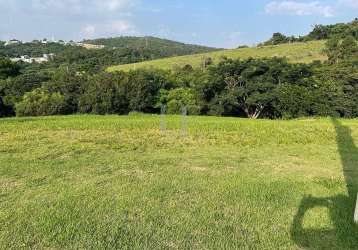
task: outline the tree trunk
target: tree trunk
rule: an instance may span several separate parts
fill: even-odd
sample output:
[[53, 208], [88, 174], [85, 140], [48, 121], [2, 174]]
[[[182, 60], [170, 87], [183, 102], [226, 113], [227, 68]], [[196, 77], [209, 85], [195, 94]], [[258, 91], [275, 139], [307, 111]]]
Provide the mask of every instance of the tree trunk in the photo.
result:
[[252, 113], [248, 110], [250, 109], [246, 107], [245, 106], [244, 111], [248, 117], [248, 118], [253, 119], [258, 119], [264, 108], [264, 106], [260, 104], [256, 107], [256, 108], [254, 112]]

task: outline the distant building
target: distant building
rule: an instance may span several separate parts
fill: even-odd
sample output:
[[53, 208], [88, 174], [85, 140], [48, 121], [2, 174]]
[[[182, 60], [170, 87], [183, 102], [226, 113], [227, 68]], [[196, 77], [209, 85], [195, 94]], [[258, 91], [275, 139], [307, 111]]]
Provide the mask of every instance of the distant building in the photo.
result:
[[64, 40], [61, 40], [57, 41], [57, 43], [63, 45], [67, 45], [67, 41], [66, 43]]
[[14, 39], [10, 40], [5, 43], [5, 46], [14, 45], [21, 44], [21, 41]]
[[45, 54], [41, 57], [30, 57], [27, 55], [22, 56], [18, 58], [12, 58], [10, 59], [12, 62], [16, 62], [33, 63], [43, 63], [47, 62], [52, 59], [54, 58], [55, 54], [51, 54], [53, 53], [49, 54]]
[[102, 49], [106, 47], [103, 45], [97, 45], [85, 43], [76, 43], [77, 46], [83, 47], [87, 49]]
[[33, 62], [31, 58], [32, 57], [27, 56], [29, 55], [25, 55], [23, 56], [22, 56], [18, 58], [11, 58], [10, 60], [13, 62], [22, 62], [31, 63]]
[[[45, 38], [41, 40], [34, 40], [31, 42], [28, 43], [37, 44], [41, 44], [45, 45], [51, 43], [55, 43], [67, 46], [67, 45], [74, 46], [82, 47], [88, 49], [101, 49], [105, 48], [105, 45], [98, 45], [87, 43], [80, 42], [76, 42], [72, 40], [68, 41], [69, 42], [62, 40], [55, 40], [53, 37], [52, 40], [49, 40]], [[8, 41], [3, 45], [7, 46], [12, 45], [22, 44], [22, 42], [16, 39], [13, 39]], [[22, 57], [18, 58], [16, 59], [19, 60], [21, 59], [21, 58]], [[27, 59], [26, 58], [22, 58], [22, 61], [23, 60]]]

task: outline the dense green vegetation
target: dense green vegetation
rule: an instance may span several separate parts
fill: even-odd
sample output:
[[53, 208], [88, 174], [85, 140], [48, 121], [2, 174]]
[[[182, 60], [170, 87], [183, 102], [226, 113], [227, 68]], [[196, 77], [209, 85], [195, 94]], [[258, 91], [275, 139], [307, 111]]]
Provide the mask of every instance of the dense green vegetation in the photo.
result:
[[351, 36], [358, 40], [358, 17], [355, 20], [349, 23], [339, 23], [331, 25], [316, 25], [313, 29], [308, 35], [304, 36], [296, 37], [292, 36], [288, 37], [283, 34], [279, 33], [274, 33], [271, 39], [262, 44], [265, 45], [274, 45], [287, 43], [294, 42], [304, 42], [316, 40], [325, 40], [333, 38], [339, 39], [343, 39], [347, 37]]
[[357, 156], [358, 120], [332, 121], [328, 119], [283, 121], [277, 121], [206, 117], [188, 117], [188, 136], [180, 137], [181, 117], [167, 116], [167, 130], [164, 134], [159, 131], [160, 116], [131, 116], [79, 116], [0, 119], [0, 247], [7, 249], [29, 248], [66, 249], [80, 248], [151, 249], [175, 248], [208, 249], [356, 249], [358, 242], [358, 228], [353, 223], [353, 212], [356, 195], [358, 191]]
[[[78, 113], [91, 114], [127, 114], [131, 112], [156, 113], [165, 105], [169, 114], [179, 114], [183, 107], [187, 107], [189, 114], [196, 115], [236, 116], [254, 118], [294, 118], [308, 116], [358, 117], [358, 45], [354, 36], [346, 36], [343, 40], [334, 35], [330, 40], [305, 43], [288, 44], [258, 48], [244, 48], [239, 50], [242, 58], [219, 57], [203, 57], [197, 54], [195, 58], [201, 58], [200, 67], [189, 64], [180, 64], [172, 69], [139, 68], [135, 70], [123, 71], [113, 68], [108, 72], [104, 71], [107, 64], [117, 61], [126, 62], [133, 60], [147, 60], [151, 53], [146, 54], [145, 48], [137, 48], [90, 50], [69, 46], [48, 64], [15, 64], [6, 59], [0, 59], [0, 96], [1, 116], [30, 116], [72, 114]], [[318, 56], [313, 53], [308, 56], [304, 53], [303, 49], [321, 48]], [[130, 40], [129, 44], [135, 44], [135, 38], [108, 39], [112, 44], [126, 39]], [[302, 64], [298, 57], [290, 57], [292, 53], [311, 58]], [[258, 50], [255, 58], [240, 52]], [[326, 58], [325, 62], [313, 59]], [[158, 40], [163, 43], [170, 41]], [[139, 54], [132, 54], [133, 50]]]
[[[10, 115], [15, 113], [19, 116], [83, 113], [100, 114], [127, 114], [132, 111], [150, 113], [158, 113], [161, 105], [167, 105], [169, 113], [177, 114], [186, 105], [191, 115], [200, 115], [237, 116], [255, 118], [293, 118], [307, 116], [358, 117], [358, 86], [357, 82], [358, 54], [358, 44], [351, 36], [341, 41], [334, 39], [328, 41], [326, 50], [329, 60], [323, 63], [317, 61], [309, 64], [289, 63], [286, 59], [272, 58], [235, 60], [223, 58], [217, 65], [207, 61], [204, 69], [195, 69], [189, 65], [172, 71], [152, 69], [139, 69], [135, 71], [92, 74], [84, 69], [80, 71], [72, 67], [60, 67], [54, 72], [30, 71], [25, 68], [25, 73], [21, 73], [17, 65], [13, 65], [18, 76], [13, 76], [0, 81], [0, 91], [3, 105]], [[9, 61], [3, 60], [5, 68], [4, 72], [9, 72]]]
[[[68, 67], [57, 69], [56, 73], [42, 75], [44, 82], [40, 83], [34, 73], [28, 73], [22, 74], [18, 71], [19, 76], [8, 78], [0, 82], [2, 101], [9, 113], [21, 116], [81, 113], [104, 114], [127, 114], [132, 111], [151, 113], [158, 112], [161, 105], [167, 105], [169, 113], [179, 113], [182, 106], [187, 106], [190, 114], [229, 116], [237, 116], [255, 118], [292, 118], [306, 116], [323, 116], [358, 117], [357, 100], [358, 96], [357, 79], [357, 65], [358, 46], [354, 38], [348, 37], [341, 42], [334, 39], [328, 41], [326, 50], [329, 59], [326, 63], [317, 62], [306, 64], [290, 63], [283, 58], [234, 60], [225, 58], [217, 65], [206, 65], [205, 70], [195, 69], [188, 65], [173, 71], [150, 69], [141, 69], [128, 72], [101, 73], [94, 75], [85, 72], [79, 73], [76, 69]], [[57, 100], [52, 104], [49, 100]]]

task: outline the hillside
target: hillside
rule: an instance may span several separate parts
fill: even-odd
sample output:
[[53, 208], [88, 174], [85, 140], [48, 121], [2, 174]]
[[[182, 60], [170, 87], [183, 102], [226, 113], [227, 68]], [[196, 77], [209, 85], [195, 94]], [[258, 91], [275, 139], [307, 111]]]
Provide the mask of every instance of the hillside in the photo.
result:
[[317, 60], [325, 60], [326, 57], [323, 52], [325, 41], [310, 41], [312, 42], [301, 43], [285, 44], [253, 48], [247, 48], [228, 50], [224, 50], [200, 54], [176, 57], [167, 58], [132, 64], [122, 65], [109, 67], [107, 71], [116, 71], [121, 70], [128, 71], [132, 69], [151, 67], [166, 69], [172, 69], [179, 66], [180, 67], [189, 64], [196, 68], [202, 66], [203, 59], [208, 58], [212, 58], [214, 63], [217, 63], [222, 57], [235, 58], [247, 58], [252, 57], [256, 58], [271, 57], [287, 57], [292, 62], [297, 62], [308, 63]]
[[40, 43], [36, 43], [28, 42], [30, 43], [25, 43], [7, 46], [6, 45], [5, 47], [3, 43], [0, 44], [0, 57], [19, 57], [25, 55], [27, 55], [33, 57], [38, 57], [43, 55], [44, 54], [51, 54], [49, 53], [59, 54], [65, 51], [69, 46], [67, 46], [57, 43], [50, 43], [44, 44]]
[[[93, 40], [83, 41], [89, 43], [81, 46], [74, 46], [51, 42], [46, 44], [35, 42], [24, 43], [5, 46], [4, 42], [0, 42], [0, 57], [7, 57], [11, 58], [26, 55], [33, 57], [38, 57], [47, 54], [53, 53], [56, 55], [54, 61], [56, 67], [64, 63], [73, 66], [83, 65], [79, 69], [93, 72], [97, 72], [108, 67], [108, 66], [134, 63], [151, 60], [181, 55], [188, 55], [213, 51], [218, 49], [207, 47], [187, 44], [151, 37], [139, 38], [141, 37], [121, 37], [119, 38], [114, 38]], [[92, 50], [88, 44], [98, 45], [106, 45], [100, 48]], [[52, 64], [44, 67], [52, 67]]]
[[190, 249], [192, 245], [197, 249], [358, 249], [358, 227], [353, 224], [353, 211], [357, 190], [358, 176], [355, 170], [357, 162], [358, 121], [318, 119], [286, 121], [250, 120], [210, 117], [188, 117], [188, 136], [180, 137], [182, 120], [180, 116], [167, 116], [167, 132], [159, 132], [160, 116], [143, 116], [78, 116], [14, 119], [4, 119], [0, 124], [0, 246], [4, 249], [32, 248], [37, 249]]
[[117, 48], [138, 49], [142, 49], [160, 51], [162, 56], [186, 55], [200, 53], [208, 52], [217, 50], [218, 49], [209, 47], [197, 45], [187, 44], [174, 41], [153, 37], [147, 36], [149, 37], [125, 37], [107, 38], [103, 38], [91, 40], [86, 40], [83, 42], [90, 44], [99, 45], [103, 45], [109, 48]]

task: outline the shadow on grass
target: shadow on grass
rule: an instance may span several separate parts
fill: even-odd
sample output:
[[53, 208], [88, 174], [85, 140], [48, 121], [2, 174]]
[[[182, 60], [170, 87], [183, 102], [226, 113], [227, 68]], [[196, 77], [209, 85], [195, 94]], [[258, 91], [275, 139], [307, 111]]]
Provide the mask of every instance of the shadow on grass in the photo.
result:
[[[354, 143], [350, 128], [342, 125], [338, 120], [333, 120], [336, 131], [338, 149], [341, 159], [348, 195], [340, 195], [332, 197], [322, 198], [317, 198], [310, 196], [303, 198], [297, 213], [293, 221], [291, 232], [291, 237], [299, 247], [310, 249], [358, 249], [358, 227], [354, 222], [353, 218], [358, 189], [358, 149]], [[330, 214], [330, 218], [334, 228], [323, 228], [319, 229], [311, 228], [304, 228], [303, 225], [304, 218], [310, 210], [321, 207], [327, 208]]]

